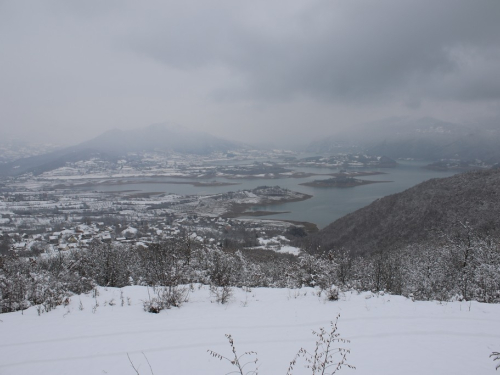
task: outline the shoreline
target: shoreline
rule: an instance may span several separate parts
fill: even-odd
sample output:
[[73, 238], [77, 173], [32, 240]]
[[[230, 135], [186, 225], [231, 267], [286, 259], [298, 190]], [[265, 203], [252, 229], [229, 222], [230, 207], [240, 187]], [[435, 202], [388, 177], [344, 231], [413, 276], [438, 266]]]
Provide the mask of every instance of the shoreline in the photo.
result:
[[[241, 183], [223, 182], [216, 182], [218, 181], [211, 182], [189, 181], [150, 181], [142, 180], [132, 181], [128, 180], [114, 181], [108, 180], [101, 183], [97, 183], [87, 182], [79, 184], [73, 184], [69, 185], [63, 184], [54, 185], [53, 188], [56, 189], [67, 189], [85, 187], [93, 187], [97, 188], [100, 186], [117, 186], [131, 184], [164, 184], [187, 185], [191, 185], [195, 187], [209, 187], [224, 186], [241, 185]], [[181, 178], [187, 178], [185, 177], [178, 177]]]
[[354, 181], [345, 183], [337, 181], [322, 180], [302, 183], [298, 185], [313, 187], [324, 188], [349, 188], [366, 185], [378, 183], [388, 183], [394, 181], [378, 181], [362, 180], [354, 179]]

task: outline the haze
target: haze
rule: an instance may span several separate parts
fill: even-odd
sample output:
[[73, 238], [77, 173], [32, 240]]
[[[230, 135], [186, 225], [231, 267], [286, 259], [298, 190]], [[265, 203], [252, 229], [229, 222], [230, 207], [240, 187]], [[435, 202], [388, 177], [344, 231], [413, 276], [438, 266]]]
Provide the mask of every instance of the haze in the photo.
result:
[[161, 122], [171, 122], [233, 140], [258, 143], [269, 142], [282, 145], [304, 142], [364, 123], [395, 116], [432, 116], [444, 121], [473, 124], [497, 124], [500, 116], [500, 2], [496, 0], [391, 1], [387, 0], [243, 1], [83, 1], [0, 1], [0, 137], [75, 144], [96, 136], [109, 129], [130, 129]]

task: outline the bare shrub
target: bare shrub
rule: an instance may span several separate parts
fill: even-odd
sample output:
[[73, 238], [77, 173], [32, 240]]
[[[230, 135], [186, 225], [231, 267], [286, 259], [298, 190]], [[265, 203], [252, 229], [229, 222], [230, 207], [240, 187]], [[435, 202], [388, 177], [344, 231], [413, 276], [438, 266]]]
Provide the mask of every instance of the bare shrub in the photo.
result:
[[[166, 309], [170, 309], [172, 307], [180, 307], [182, 303], [187, 302], [188, 299], [189, 289], [185, 287], [153, 287], [154, 296], [149, 295], [149, 298], [147, 301], [143, 301], [143, 305], [144, 311], [152, 313], [158, 313], [162, 310]], [[147, 293], [149, 294], [149, 288]]]
[[339, 297], [339, 291], [338, 287], [334, 286], [332, 286], [326, 290], [326, 296], [327, 300], [332, 301], [338, 301]]
[[210, 292], [213, 297], [214, 297], [216, 302], [222, 304], [228, 303], [231, 298], [233, 295], [233, 288], [228, 285], [223, 286], [219, 286], [211, 285], [210, 288]]
[[311, 370], [312, 375], [320, 374], [323, 375], [329, 375], [334, 374], [344, 366], [353, 369], [356, 368], [346, 362], [347, 355], [351, 352], [348, 348], [339, 347], [335, 344], [346, 344], [351, 341], [343, 339], [337, 331], [337, 325], [340, 313], [334, 322], [331, 322], [331, 329], [328, 333], [322, 326], [318, 332], [312, 331], [316, 337], [315, 350], [311, 352], [303, 348], [299, 350], [295, 357], [290, 363], [287, 373], [287, 375], [291, 375], [294, 367], [299, 359], [303, 358], [306, 363], [305, 367]]
[[[224, 360], [230, 363], [230, 365], [237, 369], [229, 373], [234, 373], [242, 375], [247, 375], [258, 374], [258, 370], [257, 363], [258, 362], [257, 353], [253, 351], [246, 352], [239, 356], [238, 356], [234, 342], [233, 337], [229, 334], [225, 335], [228, 340], [231, 347], [232, 355], [231, 359], [211, 350], [207, 350], [209, 354], [213, 357], [218, 359], [222, 361]], [[252, 366], [253, 363], [253, 369], [249, 370], [245, 372], [244, 368], [249, 365]], [[245, 361], [242, 365], [241, 361], [243, 358], [246, 362]]]
[[[347, 363], [347, 356], [351, 350], [337, 345], [349, 344], [351, 341], [341, 338], [337, 330], [337, 325], [340, 314], [336, 318], [335, 322], [331, 321], [331, 328], [329, 332], [322, 327], [317, 331], [312, 331], [316, 337], [315, 350], [311, 352], [303, 348], [299, 350], [295, 357], [290, 363], [286, 375], [292, 375], [293, 370], [297, 363], [301, 357], [305, 362], [305, 368], [310, 369], [312, 375], [331, 375], [336, 373], [341, 370], [343, 366], [354, 369], [355, 367]], [[207, 350], [212, 357], [229, 362], [231, 366], [236, 369], [227, 374], [232, 374], [249, 375], [258, 374], [258, 361], [257, 352], [252, 351], [246, 352], [238, 356], [234, 341], [231, 335], [225, 334], [231, 347], [232, 356], [227, 357], [211, 350]], [[495, 359], [500, 359], [500, 353], [492, 353], [497, 356]], [[244, 370], [246, 366], [250, 366], [248, 370]]]

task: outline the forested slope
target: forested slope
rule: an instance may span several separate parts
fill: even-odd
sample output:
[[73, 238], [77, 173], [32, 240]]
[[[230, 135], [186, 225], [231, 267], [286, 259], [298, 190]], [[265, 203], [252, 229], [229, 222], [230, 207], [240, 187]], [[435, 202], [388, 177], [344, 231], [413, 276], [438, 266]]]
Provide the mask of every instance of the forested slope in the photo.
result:
[[479, 231], [494, 234], [500, 227], [500, 170], [494, 169], [485, 171], [475, 171], [461, 174], [446, 178], [429, 180], [403, 192], [379, 199], [367, 206], [333, 222], [317, 234], [315, 240], [323, 250], [344, 247], [359, 254], [432, 241], [437, 244], [443, 238], [443, 234], [452, 234], [461, 223], [468, 222], [471, 227]]

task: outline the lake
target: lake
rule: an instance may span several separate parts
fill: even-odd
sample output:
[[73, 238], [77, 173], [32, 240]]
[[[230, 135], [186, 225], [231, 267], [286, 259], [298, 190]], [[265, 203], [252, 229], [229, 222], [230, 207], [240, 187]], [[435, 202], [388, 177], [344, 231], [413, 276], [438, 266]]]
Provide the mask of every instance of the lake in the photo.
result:
[[[289, 213], [270, 215], [262, 218], [314, 222], [320, 229], [337, 219], [369, 204], [378, 198], [403, 191], [419, 183], [432, 178], [441, 178], [451, 176], [458, 172], [446, 172], [429, 170], [421, 168], [428, 163], [412, 161], [398, 161], [399, 165], [394, 168], [367, 169], [367, 170], [383, 172], [385, 174], [358, 177], [363, 180], [384, 181], [392, 181], [358, 186], [350, 188], [337, 188], [313, 187], [298, 185], [305, 182], [328, 178], [328, 176], [314, 176], [306, 178], [266, 179], [230, 179], [218, 178], [217, 182], [224, 182], [239, 183], [239, 185], [225, 186], [205, 186], [199, 187], [183, 184], [169, 184], [168, 182], [194, 181], [189, 179], [169, 178], [150, 178], [154, 183], [145, 182], [145, 178], [141, 178], [137, 183], [128, 183], [117, 185], [96, 185], [88, 188], [105, 192], [135, 190], [143, 192], [161, 192], [185, 195], [206, 195], [253, 188], [264, 185], [274, 186], [278, 185], [284, 188], [312, 195], [312, 198], [304, 201], [287, 203], [269, 206], [256, 206], [251, 209], [258, 211], [289, 211]], [[311, 168], [298, 168], [294, 170], [315, 173], [332, 173], [338, 171], [334, 169], [309, 167]]]

